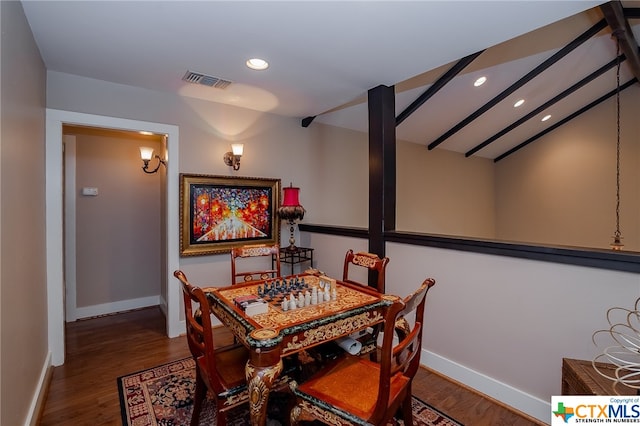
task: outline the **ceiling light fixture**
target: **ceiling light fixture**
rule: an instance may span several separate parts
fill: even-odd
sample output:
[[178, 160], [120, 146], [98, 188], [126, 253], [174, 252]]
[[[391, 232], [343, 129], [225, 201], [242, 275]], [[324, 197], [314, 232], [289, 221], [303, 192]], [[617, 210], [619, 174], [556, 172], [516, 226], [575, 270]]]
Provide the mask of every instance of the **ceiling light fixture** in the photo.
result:
[[247, 67], [254, 70], [264, 70], [268, 68], [270, 64], [266, 61], [262, 59], [258, 58], [251, 58], [253, 59], [248, 59], [246, 62]]
[[483, 76], [481, 77], [480, 77], [474, 82], [474, 86], [477, 87], [481, 86], [483, 84], [487, 81], [487, 77]]
[[550, 114], [546, 115], [540, 120], [543, 122], [548, 120], [552, 117], [551, 116]]
[[519, 100], [515, 102], [514, 107], [515, 108], [516, 108], [524, 104], [525, 100], [523, 99], [519, 99]]

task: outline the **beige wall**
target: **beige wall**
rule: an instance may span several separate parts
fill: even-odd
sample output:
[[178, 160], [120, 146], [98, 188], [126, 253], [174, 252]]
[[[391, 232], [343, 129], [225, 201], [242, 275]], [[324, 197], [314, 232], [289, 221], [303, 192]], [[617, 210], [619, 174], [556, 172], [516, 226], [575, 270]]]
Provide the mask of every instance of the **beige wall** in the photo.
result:
[[[498, 238], [509, 240], [600, 248], [607, 249], [615, 229], [616, 128], [615, 97], [607, 101], [529, 145], [515, 154], [497, 163], [496, 182]], [[636, 84], [621, 93], [621, 201], [620, 210], [621, 228], [626, 250], [640, 251], [640, 119], [640, 87]]]
[[28, 421], [29, 409], [41, 383], [48, 354], [47, 335], [47, 324], [45, 244], [45, 145], [44, 141], [45, 97], [45, 70], [19, 2], [1, 1], [0, 8], [2, 35], [0, 47], [2, 68], [1, 79], [0, 153], [0, 197], [1, 211], [0, 232], [2, 236], [0, 263], [0, 347], [1, 391], [0, 425], [21, 425]]
[[[409, 294], [427, 277], [436, 278], [436, 286], [430, 291], [426, 307], [424, 340], [421, 363], [490, 396], [548, 423], [551, 410], [551, 395], [560, 395], [562, 357], [592, 359], [604, 349], [592, 343], [591, 336], [594, 331], [609, 327], [605, 314], [610, 307], [618, 306], [631, 309], [635, 300], [640, 296], [640, 282], [638, 274], [452, 250], [388, 243], [385, 254], [391, 258], [387, 268], [386, 292], [402, 296]], [[366, 249], [367, 240], [310, 233], [303, 233], [302, 240], [314, 248], [317, 267], [333, 276], [340, 276], [342, 261], [347, 248]]]
[[422, 145], [399, 141], [397, 147], [397, 230], [494, 239], [496, 233], [494, 184], [495, 180], [493, 161], [481, 158], [465, 158], [463, 154], [442, 150], [429, 150]]
[[[397, 152], [397, 226], [398, 230], [539, 244], [608, 249], [615, 229], [616, 127], [615, 98], [607, 101], [498, 162], [478, 157], [466, 158], [461, 154], [440, 150], [428, 151], [425, 146], [398, 141]], [[640, 251], [640, 119], [640, 87], [635, 85], [621, 93], [621, 193], [620, 220], [625, 250]]]
[[[167, 171], [162, 165], [157, 174], [146, 174], [141, 169], [142, 164], [139, 153], [139, 146], [149, 146], [155, 148], [154, 152], [164, 157], [164, 147], [158, 137], [151, 139], [123, 132], [98, 132], [65, 127], [63, 133], [76, 136], [75, 160], [76, 170], [76, 272], [76, 304], [86, 314], [79, 317], [101, 314], [112, 305], [115, 311], [120, 302], [132, 299], [159, 298], [162, 286], [161, 239], [164, 230], [161, 226], [161, 177]], [[83, 195], [81, 190], [86, 187], [98, 189], [98, 196]], [[152, 160], [150, 166], [154, 168], [158, 160]], [[107, 305], [102, 310], [95, 305]]]

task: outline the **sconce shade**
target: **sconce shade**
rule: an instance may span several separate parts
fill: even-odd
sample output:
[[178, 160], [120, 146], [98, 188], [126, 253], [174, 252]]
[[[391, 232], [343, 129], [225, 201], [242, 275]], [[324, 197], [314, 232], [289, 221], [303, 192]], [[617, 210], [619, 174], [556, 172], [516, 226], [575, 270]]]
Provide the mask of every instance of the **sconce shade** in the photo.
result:
[[231, 146], [233, 154], [233, 155], [238, 156], [242, 156], [243, 154], [243, 144], [232, 144]]
[[152, 158], [154, 149], [150, 147], [146, 147], [142, 146], [138, 149], [140, 149], [140, 153], [142, 161], [143, 160], [151, 160]]
[[150, 147], [144, 147], [140, 146], [140, 152], [141, 158], [143, 162], [143, 166], [142, 169], [145, 173], [150, 174], [156, 173], [161, 165], [167, 166], [166, 161], [156, 154], [155, 158], [158, 159], [158, 164], [153, 170], [149, 170], [150, 161], [154, 158], [153, 154], [154, 149]]
[[235, 171], [239, 170], [240, 166], [240, 161], [243, 154], [243, 144], [232, 144], [231, 146], [232, 150], [225, 153], [223, 160], [226, 165], [232, 167]]

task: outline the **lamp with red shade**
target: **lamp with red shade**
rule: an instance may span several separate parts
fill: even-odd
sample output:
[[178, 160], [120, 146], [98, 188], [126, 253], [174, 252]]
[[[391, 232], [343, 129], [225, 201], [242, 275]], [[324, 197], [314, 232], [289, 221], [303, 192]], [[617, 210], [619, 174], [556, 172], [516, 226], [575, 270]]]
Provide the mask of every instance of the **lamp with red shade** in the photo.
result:
[[295, 245], [294, 229], [296, 221], [303, 219], [305, 211], [304, 207], [299, 203], [299, 196], [300, 188], [296, 187], [293, 187], [291, 182], [290, 187], [284, 187], [283, 201], [281, 205], [278, 209], [278, 214], [281, 219], [286, 220], [290, 227], [290, 235], [289, 242], [290, 244], [287, 250], [294, 251], [298, 249]]

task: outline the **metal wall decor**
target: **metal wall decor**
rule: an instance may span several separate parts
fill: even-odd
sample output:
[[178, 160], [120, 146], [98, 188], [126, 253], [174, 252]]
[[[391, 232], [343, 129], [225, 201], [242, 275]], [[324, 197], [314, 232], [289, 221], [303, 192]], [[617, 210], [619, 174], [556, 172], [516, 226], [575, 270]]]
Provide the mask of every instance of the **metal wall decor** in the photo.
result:
[[[599, 330], [593, 333], [592, 339], [595, 345], [599, 346], [597, 341], [600, 341], [602, 345], [606, 345], [600, 354], [595, 357], [592, 362], [595, 371], [604, 377], [613, 381], [613, 389], [617, 392], [617, 387], [624, 385], [637, 390], [640, 395], [640, 298], [637, 298], [633, 309], [618, 307], [610, 308], [607, 312], [607, 320], [610, 325], [609, 329]], [[598, 367], [599, 362], [611, 363], [616, 367], [612, 376], [608, 371]]]

